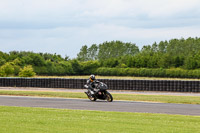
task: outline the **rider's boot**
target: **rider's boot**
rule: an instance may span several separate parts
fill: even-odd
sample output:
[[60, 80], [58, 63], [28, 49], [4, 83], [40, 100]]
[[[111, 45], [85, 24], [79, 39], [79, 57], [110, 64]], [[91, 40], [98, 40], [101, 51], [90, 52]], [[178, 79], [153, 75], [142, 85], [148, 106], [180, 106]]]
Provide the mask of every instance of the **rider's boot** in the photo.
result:
[[88, 90], [89, 95], [90, 95], [94, 97], [95, 94], [93, 90]]

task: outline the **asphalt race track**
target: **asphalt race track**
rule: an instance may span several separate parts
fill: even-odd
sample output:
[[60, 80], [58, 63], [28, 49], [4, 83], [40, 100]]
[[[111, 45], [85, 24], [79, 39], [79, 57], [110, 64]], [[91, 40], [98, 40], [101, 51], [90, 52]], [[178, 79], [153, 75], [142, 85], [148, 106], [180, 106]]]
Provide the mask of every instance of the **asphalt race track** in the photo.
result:
[[139, 102], [119, 101], [108, 102], [104, 101], [100, 101], [92, 102], [87, 99], [75, 99], [55, 98], [44, 98], [32, 97], [12, 96], [0, 96], [0, 106], [9, 106], [32, 107], [53, 108], [71, 109], [90, 110], [110, 111], [127, 112], [133, 112], [154, 113], [172, 114], [189, 115], [196, 115], [200, 116], [200, 105], [184, 104], [179, 104], [159, 103]]

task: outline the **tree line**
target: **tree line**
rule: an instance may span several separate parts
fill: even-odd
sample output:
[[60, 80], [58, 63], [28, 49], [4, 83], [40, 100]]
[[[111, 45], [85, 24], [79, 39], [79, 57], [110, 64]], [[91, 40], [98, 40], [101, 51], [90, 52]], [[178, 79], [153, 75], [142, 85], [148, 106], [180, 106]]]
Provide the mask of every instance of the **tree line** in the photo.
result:
[[71, 59], [67, 56], [63, 58], [62, 56], [57, 54], [43, 53], [38, 53], [23, 51], [12, 51], [8, 53], [0, 52], [0, 76], [8, 76], [10, 75], [19, 76], [20, 71], [22, 76], [22, 71], [29, 70], [30, 72], [32, 67], [32, 71], [38, 75], [83, 75], [90, 74], [107, 75], [114, 76], [112, 75], [129, 76], [143, 76], [166, 77], [181, 77], [200, 78], [200, 38], [196, 38], [178, 39], [172, 39], [168, 41], [162, 41], [158, 43], [154, 43], [151, 45], [146, 45], [140, 50], [136, 44], [126, 43], [119, 41], [104, 42], [104, 43], [98, 45], [94, 44], [90, 46], [84, 45], [80, 50], [75, 59]]
[[[151, 45], [142, 46], [144, 47], [139, 51], [139, 48], [134, 44], [130, 44], [130, 42], [127, 48], [126, 45], [128, 43], [123, 43], [119, 41], [106, 42], [106, 43], [101, 44], [95, 48], [96, 53], [95, 56], [94, 55], [90, 53], [94, 53], [92, 49], [93, 45], [90, 47], [88, 49], [86, 45], [81, 48], [80, 52], [77, 57], [80, 61], [94, 60], [96, 59], [100, 61], [101, 65], [105, 67], [115, 67], [144, 68], [163, 68], [167, 69], [172, 68], [180, 68], [189, 70], [194, 69], [199, 69], [200, 67], [200, 38], [190, 38], [186, 39], [182, 38], [183, 39], [172, 39], [168, 41], [162, 41], [158, 43], [154, 43]], [[89, 58], [87, 58], [92, 56], [95, 57], [95, 59]], [[106, 47], [107, 48], [102, 48], [102, 47]], [[118, 53], [122, 53], [123, 54], [118, 54]], [[103, 55], [102, 51], [104, 51]]]

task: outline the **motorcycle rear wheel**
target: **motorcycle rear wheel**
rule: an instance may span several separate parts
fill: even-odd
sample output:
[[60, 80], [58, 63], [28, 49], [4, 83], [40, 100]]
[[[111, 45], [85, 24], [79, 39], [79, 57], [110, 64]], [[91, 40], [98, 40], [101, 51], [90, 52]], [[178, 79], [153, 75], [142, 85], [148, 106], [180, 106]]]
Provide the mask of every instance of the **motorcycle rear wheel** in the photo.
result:
[[113, 100], [113, 99], [112, 95], [108, 92], [106, 92], [106, 98], [107, 102], [112, 102]]

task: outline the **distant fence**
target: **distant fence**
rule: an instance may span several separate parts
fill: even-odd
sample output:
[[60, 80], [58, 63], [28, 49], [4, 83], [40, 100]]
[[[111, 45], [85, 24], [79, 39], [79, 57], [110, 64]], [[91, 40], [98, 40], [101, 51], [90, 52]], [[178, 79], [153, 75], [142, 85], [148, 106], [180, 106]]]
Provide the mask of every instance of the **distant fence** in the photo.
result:
[[[163, 91], [184, 92], [200, 92], [200, 81], [194, 81], [174, 80], [127, 80], [107, 79], [99, 79], [99, 81], [101, 81], [107, 84], [109, 88], [109, 89], [116, 90], [127, 90], [146, 91]], [[31, 87], [52, 88], [68, 88], [79, 89], [83, 89], [84, 84], [86, 83], [86, 79], [76, 79], [56, 78], [0, 78], [0, 87]]]

